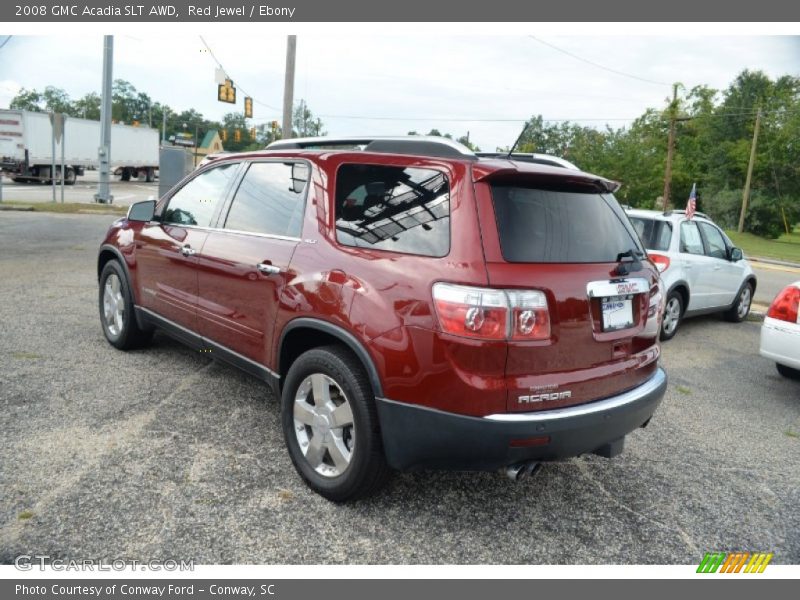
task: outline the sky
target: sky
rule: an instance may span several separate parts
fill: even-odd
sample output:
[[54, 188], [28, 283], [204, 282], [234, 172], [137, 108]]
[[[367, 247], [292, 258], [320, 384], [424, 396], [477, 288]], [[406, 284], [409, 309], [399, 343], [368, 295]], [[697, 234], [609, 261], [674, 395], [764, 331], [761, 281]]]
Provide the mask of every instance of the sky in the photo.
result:
[[[786, 74], [800, 75], [800, 36], [544, 36], [376, 35], [375, 31], [351, 32], [340, 36], [298, 35], [294, 101], [304, 98], [314, 114], [321, 117], [329, 135], [402, 135], [413, 129], [424, 134], [432, 128], [458, 136], [466, 134], [485, 151], [512, 144], [527, 118], [540, 113], [545, 119], [569, 120], [597, 127], [627, 125], [649, 107], [663, 107], [675, 81], [689, 88], [701, 84], [724, 90], [742, 69], [759, 69], [774, 77]], [[175, 36], [115, 35], [114, 77], [130, 81], [137, 89], [179, 111], [194, 107], [209, 119], [218, 119], [235, 107], [216, 101], [215, 61], [199, 37], [181, 33]], [[62, 87], [75, 99], [100, 88], [102, 71], [102, 36], [83, 34], [79, 36], [13, 36], [0, 50], [0, 107], [6, 107], [20, 88]], [[205, 36], [206, 42], [240, 91], [236, 110], [242, 111], [245, 92], [253, 97], [255, 123], [281, 119], [286, 36], [270, 34], [261, 36]]]

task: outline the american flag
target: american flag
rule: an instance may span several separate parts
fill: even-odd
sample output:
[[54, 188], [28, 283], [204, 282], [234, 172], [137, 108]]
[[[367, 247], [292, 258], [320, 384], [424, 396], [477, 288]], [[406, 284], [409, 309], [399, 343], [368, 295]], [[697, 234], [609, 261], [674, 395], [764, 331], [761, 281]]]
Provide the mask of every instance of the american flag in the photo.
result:
[[692, 219], [695, 214], [696, 208], [696, 182], [692, 187], [691, 192], [686, 205], [685, 215], [687, 219]]

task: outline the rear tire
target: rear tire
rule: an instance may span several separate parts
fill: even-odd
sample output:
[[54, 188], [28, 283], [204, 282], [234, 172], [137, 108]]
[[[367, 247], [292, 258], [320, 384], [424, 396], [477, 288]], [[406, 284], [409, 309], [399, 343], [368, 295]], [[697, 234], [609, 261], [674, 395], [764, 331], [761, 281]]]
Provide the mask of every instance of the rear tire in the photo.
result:
[[123, 168], [121, 175], [121, 181], [130, 181], [131, 179], [131, 170], [128, 168]]
[[146, 171], [146, 183], [150, 183], [154, 182], [155, 178], [154, 168], [147, 168]]
[[668, 296], [665, 307], [660, 336], [661, 341], [666, 341], [672, 339], [675, 335], [682, 319], [684, 307], [683, 306], [683, 296], [677, 291], [671, 291]]
[[65, 171], [65, 175], [64, 184], [70, 186], [76, 184], [76, 174], [74, 169], [68, 167]]
[[740, 289], [737, 295], [736, 301], [732, 307], [724, 313], [724, 318], [731, 322], [741, 322], [745, 320], [750, 311], [752, 300], [753, 287], [750, 282], [746, 282]]
[[776, 367], [779, 374], [787, 378], [791, 379], [800, 380], [800, 370], [780, 364], [781, 363], [776, 363]]
[[340, 346], [327, 346], [309, 350], [296, 359], [288, 371], [283, 388], [281, 422], [289, 455], [298, 473], [311, 489], [334, 502], [345, 502], [371, 495], [384, 485], [391, 473], [384, 455], [373, 391], [368, 378], [359, 360], [348, 351]]
[[140, 328], [135, 316], [133, 298], [124, 270], [117, 260], [110, 260], [103, 268], [100, 279], [99, 294], [99, 308], [101, 322], [104, 334], [109, 343], [119, 349], [126, 350], [142, 347], [151, 340], [153, 333], [153, 328]]

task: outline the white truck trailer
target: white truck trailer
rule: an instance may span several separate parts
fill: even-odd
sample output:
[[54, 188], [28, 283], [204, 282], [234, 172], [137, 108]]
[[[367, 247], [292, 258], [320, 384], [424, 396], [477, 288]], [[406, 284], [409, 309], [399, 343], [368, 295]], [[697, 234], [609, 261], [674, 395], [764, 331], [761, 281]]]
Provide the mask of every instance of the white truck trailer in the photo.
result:
[[[50, 182], [52, 178], [52, 141], [53, 131], [49, 113], [0, 109], [0, 168], [16, 182]], [[114, 124], [111, 133], [110, 169], [124, 181], [135, 177], [149, 182], [154, 181], [159, 162], [159, 132], [155, 129]], [[101, 126], [100, 122], [77, 118], [66, 117], [62, 141], [64, 145], [64, 184], [73, 185], [77, 176], [83, 174], [86, 168], [97, 168]], [[55, 156], [55, 173], [57, 182], [61, 177], [61, 146], [57, 144]]]

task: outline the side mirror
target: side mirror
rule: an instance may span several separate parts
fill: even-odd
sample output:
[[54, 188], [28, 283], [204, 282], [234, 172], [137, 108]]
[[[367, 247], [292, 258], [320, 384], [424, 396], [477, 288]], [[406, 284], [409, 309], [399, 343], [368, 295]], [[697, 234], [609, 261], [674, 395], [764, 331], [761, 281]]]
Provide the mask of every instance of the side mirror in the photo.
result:
[[308, 180], [309, 170], [308, 165], [304, 163], [292, 163], [291, 168], [291, 178], [292, 184], [291, 191], [298, 194], [302, 192], [305, 188]]
[[131, 205], [128, 211], [127, 218], [129, 221], [144, 222], [149, 222], [153, 220], [156, 204], [156, 200], [146, 200], [144, 201], [137, 202]]
[[731, 262], [737, 262], [743, 259], [743, 253], [741, 249], [737, 247], [731, 247], [729, 255]]

